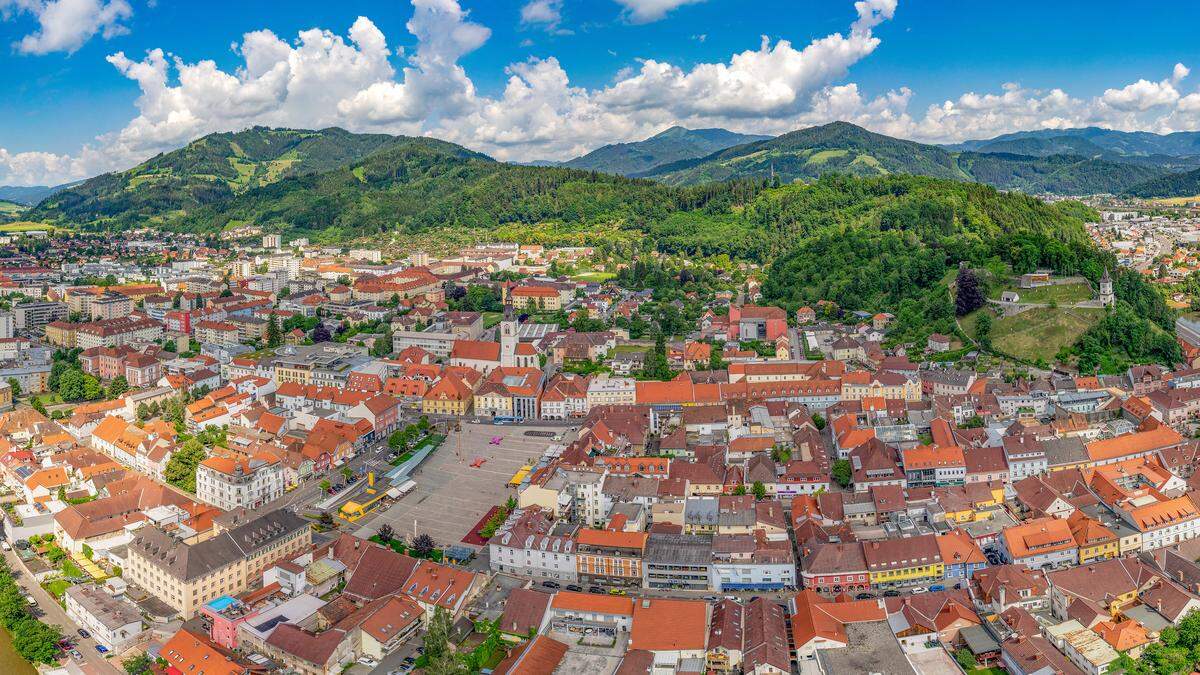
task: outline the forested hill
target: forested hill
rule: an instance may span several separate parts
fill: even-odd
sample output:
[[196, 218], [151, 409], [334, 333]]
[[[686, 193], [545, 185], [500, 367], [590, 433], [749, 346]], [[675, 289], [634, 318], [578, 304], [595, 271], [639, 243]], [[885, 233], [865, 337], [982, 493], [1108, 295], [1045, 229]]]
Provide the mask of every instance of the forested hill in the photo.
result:
[[1013, 189], [1033, 193], [1079, 194], [1122, 193], [1135, 185], [1195, 167], [1200, 159], [1160, 155], [1126, 155], [1100, 146], [1083, 137], [1021, 137], [980, 144], [978, 151], [957, 151], [876, 134], [848, 123], [838, 122], [785, 134], [774, 139], [732, 147], [705, 157], [663, 165], [638, 175], [674, 185], [692, 185], [706, 182], [745, 178], [774, 178], [784, 182], [805, 181], [834, 172], [865, 176], [906, 173], [981, 182], [1003, 189]]
[[1171, 174], [1150, 179], [1131, 186], [1126, 190], [1132, 196], [1148, 198], [1153, 197], [1188, 197], [1200, 195], [1200, 168], [1189, 172]]
[[76, 224], [109, 223], [120, 226], [140, 223], [167, 224], [205, 205], [224, 202], [236, 196], [285, 179], [329, 171], [391, 147], [419, 143], [455, 148], [465, 156], [483, 156], [441, 141], [400, 137], [383, 134], [356, 134], [335, 128], [314, 131], [255, 127], [241, 132], [212, 134], [201, 138], [178, 150], [156, 156], [130, 170], [101, 175], [51, 195], [28, 214], [32, 219], [48, 219]]
[[603, 146], [587, 154], [562, 163], [566, 167], [624, 175], [631, 175], [645, 172], [664, 164], [706, 156], [714, 152], [733, 146], [769, 139], [769, 136], [741, 134], [718, 128], [693, 130], [675, 126], [640, 142], [611, 144]]
[[830, 173], [843, 173], [868, 176], [895, 173], [904, 173], [965, 180], [969, 177], [956, 166], [953, 156], [944, 149], [874, 133], [844, 121], [786, 133], [776, 138], [732, 147], [701, 158], [664, 165], [640, 175], [673, 185], [685, 185], [741, 178], [774, 176], [786, 182], [811, 178]]

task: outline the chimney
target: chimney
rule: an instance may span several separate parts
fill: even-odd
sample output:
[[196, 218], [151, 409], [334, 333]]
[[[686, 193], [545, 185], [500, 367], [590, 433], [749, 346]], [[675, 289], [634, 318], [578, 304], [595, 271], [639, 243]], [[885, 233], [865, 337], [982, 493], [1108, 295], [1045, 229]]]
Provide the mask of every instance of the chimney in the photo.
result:
[[1162, 600], [1160, 597], [1156, 602], [1156, 609], [1161, 615], [1162, 609]]
[[360, 544], [361, 539], [356, 538], [354, 542], [354, 549], [358, 551]]

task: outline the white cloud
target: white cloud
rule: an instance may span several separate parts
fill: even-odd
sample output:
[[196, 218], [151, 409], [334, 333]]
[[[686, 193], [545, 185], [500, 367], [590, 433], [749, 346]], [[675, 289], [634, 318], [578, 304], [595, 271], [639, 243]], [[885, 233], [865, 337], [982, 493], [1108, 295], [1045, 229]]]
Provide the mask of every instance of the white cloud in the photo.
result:
[[34, 16], [39, 25], [37, 30], [14, 43], [14, 48], [20, 53], [38, 55], [61, 51], [73, 53], [90, 39], [98, 34], [107, 39], [129, 32], [121, 22], [132, 17], [133, 12], [127, 0], [49, 0], [0, 0], [0, 18], [9, 18], [18, 14], [28, 14]]
[[703, 0], [615, 0], [623, 9], [623, 14], [631, 23], [647, 23], [662, 20], [668, 13], [681, 6], [694, 3], [703, 2]]
[[495, 96], [482, 96], [458, 61], [487, 42], [491, 31], [473, 21], [455, 0], [413, 0], [414, 12], [406, 27], [416, 38], [416, 47], [407, 53], [390, 46], [383, 33], [367, 18], [358, 18], [344, 36], [314, 27], [288, 42], [266, 29], [247, 33], [233, 48], [243, 63], [226, 72], [210, 60], [185, 62], [158, 48], [136, 59], [119, 52], [108, 58], [115, 68], [139, 87], [138, 115], [118, 131], [101, 136], [74, 155], [0, 152], [0, 183], [55, 183], [128, 167], [156, 153], [176, 148], [205, 133], [242, 129], [256, 124], [310, 128], [338, 125], [352, 130], [429, 135], [450, 140], [505, 160], [572, 157], [605, 143], [638, 140], [674, 124], [696, 127], [721, 126], [743, 132], [778, 133], [841, 119], [890, 135], [932, 142], [950, 142], [1026, 129], [1086, 126], [1164, 131], [1200, 128], [1200, 93], [1180, 93], [1189, 69], [1178, 63], [1163, 81], [1142, 80], [1110, 88], [1094, 98], [1074, 96], [1059, 88], [1036, 90], [1008, 82], [995, 91], [970, 91], [915, 113], [909, 109], [914, 93], [904, 86], [873, 97], [845, 78], [850, 69], [880, 46], [873, 29], [894, 16], [896, 0], [862, 0], [855, 3], [856, 17], [846, 33], [834, 33], [801, 45], [763, 38], [758, 47], [687, 68], [648, 57], [620, 70], [605, 87], [576, 86], [556, 57], [540, 57], [509, 65], [504, 90]]
[[549, 26], [557, 26], [561, 20], [562, 0], [531, 0], [521, 8], [520, 16], [523, 24], [541, 24]]

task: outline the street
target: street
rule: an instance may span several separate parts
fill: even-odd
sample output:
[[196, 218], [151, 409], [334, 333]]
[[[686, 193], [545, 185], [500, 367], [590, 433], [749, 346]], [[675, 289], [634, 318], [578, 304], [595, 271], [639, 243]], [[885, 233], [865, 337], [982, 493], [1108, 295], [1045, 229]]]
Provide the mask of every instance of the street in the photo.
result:
[[54, 598], [38, 584], [25, 570], [24, 566], [12, 550], [3, 552], [18, 584], [37, 600], [36, 617], [46, 623], [58, 626], [64, 634], [76, 640], [77, 648], [84, 658], [83, 664], [78, 664], [68, 656], [63, 666], [90, 675], [95, 675], [124, 672], [117, 666], [111, 663], [95, 651], [96, 642], [92, 639], [81, 639], [76, 632], [78, 626], [72, 621]]

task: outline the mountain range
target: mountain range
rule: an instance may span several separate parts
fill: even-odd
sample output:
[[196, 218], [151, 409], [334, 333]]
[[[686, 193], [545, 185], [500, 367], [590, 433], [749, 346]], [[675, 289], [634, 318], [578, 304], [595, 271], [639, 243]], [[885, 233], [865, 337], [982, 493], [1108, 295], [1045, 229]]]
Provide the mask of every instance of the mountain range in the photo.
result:
[[[1187, 196], [1200, 193], [1200, 155], [1188, 154], [1200, 140], [1200, 133], [1159, 135], [1091, 129], [1016, 134], [946, 147], [893, 138], [844, 122], [834, 122], [773, 137], [746, 136], [723, 130], [688, 130], [677, 126], [641, 142], [606, 146], [557, 166], [522, 166], [500, 162], [466, 148], [432, 138], [352, 133], [341, 129], [303, 130], [256, 127], [239, 132], [211, 134], [125, 171], [101, 175], [73, 185], [39, 189], [51, 192], [20, 216], [25, 219], [96, 227], [169, 226], [203, 231], [250, 222], [308, 231], [327, 230], [330, 237], [383, 231], [397, 227], [421, 228], [438, 223], [482, 227], [561, 220], [566, 208], [571, 222], [593, 222], [600, 214], [647, 218], [655, 213], [642, 198], [680, 199], [680, 193], [664, 194], [653, 186], [680, 188], [730, 181], [810, 182], [831, 173], [865, 177], [904, 174], [983, 183], [1000, 189], [1065, 194], [1115, 193], [1148, 196]], [[9, 198], [30, 203], [37, 194], [35, 188]]]
[[584, 155], [558, 164], [565, 167], [625, 175], [643, 173], [665, 164], [703, 157], [730, 147], [768, 139], [771, 136], [741, 134], [718, 128], [691, 130], [676, 125], [641, 142], [622, 143], [606, 145]]

